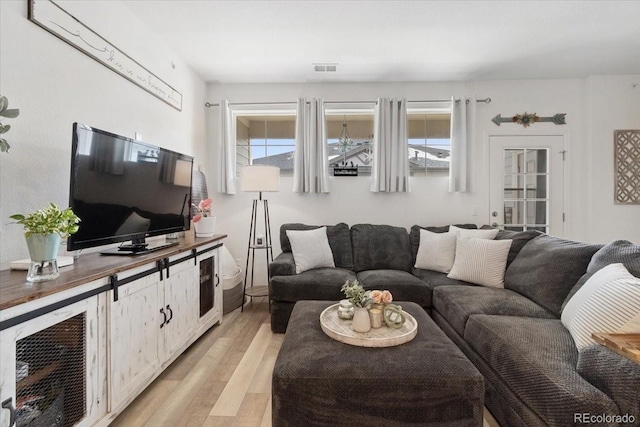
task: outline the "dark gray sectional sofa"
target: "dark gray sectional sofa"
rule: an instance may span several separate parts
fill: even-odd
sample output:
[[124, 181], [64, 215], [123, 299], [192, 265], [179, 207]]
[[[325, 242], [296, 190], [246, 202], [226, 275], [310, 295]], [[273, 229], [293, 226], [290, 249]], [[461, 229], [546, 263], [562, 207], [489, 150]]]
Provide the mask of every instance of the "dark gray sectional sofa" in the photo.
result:
[[[335, 268], [321, 268], [297, 274], [286, 230], [304, 230], [318, 227], [301, 224], [284, 224], [280, 231], [282, 252], [270, 266], [271, 327], [274, 332], [284, 333], [293, 307], [300, 300], [338, 300], [344, 298], [340, 290], [345, 281], [358, 279], [366, 289], [389, 289], [397, 301], [412, 301], [423, 307], [441, 328], [463, 351], [485, 377], [485, 403], [502, 426], [559, 426], [582, 425], [588, 413], [593, 425], [638, 425], [640, 421], [640, 366], [602, 346], [594, 345], [578, 352], [569, 331], [561, 324], [560, 315], [564, 304], [592, 274], [610, 263], [622, 262], [633, 275], [640, 278], [640, 247], [625, 241], [616, 241], [604, 246], [572, 241], [532, 231], [518, 232], [500, 231], [496, 239], [513, 239], [507, 263], [504, 289], [484, 287], [449, 278], [443, 273], [413, 268], [422, 228], [435, 232], [447, 232], [449, 227], [425, 227], [413, 226], [409, 233], [405, 228], [386, 225], [359, 224], [350, 227], [343, 223], [327, 227], [328, 240], [334, 256]], [[617, 424], [611, 416], [630, 414], [631, 423]], [[471, 224], [461, 224], [460, 228], [477, 228]]]

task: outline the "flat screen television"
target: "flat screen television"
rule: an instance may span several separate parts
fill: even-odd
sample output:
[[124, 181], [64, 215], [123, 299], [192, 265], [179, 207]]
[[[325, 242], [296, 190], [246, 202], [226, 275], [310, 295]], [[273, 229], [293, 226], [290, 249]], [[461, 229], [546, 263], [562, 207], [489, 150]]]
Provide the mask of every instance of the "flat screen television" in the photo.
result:
[[73, 124], [70, 190], [70, 206], [80, 218], [79, 231], [68, 238], [67, 247], [69, 251], [127, 241], [132, 242], [101, 253], [108, 255], [127, 255], [144, 253], [172, 245], [164, 243], [154, 246], [147, 244], [144, 238], [188, 230], [190, 225], [190, 216], [193, 157], [150, 144], [138, 141], [78, 123]]

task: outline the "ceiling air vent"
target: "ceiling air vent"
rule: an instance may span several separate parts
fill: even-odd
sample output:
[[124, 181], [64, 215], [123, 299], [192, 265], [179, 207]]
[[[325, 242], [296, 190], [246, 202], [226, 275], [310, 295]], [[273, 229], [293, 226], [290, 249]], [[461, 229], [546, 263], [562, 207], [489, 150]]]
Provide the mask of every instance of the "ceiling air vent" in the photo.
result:
[[313, 63], [313, 68], [315, 72], [336, 72], [337, 70], [337, 63]]

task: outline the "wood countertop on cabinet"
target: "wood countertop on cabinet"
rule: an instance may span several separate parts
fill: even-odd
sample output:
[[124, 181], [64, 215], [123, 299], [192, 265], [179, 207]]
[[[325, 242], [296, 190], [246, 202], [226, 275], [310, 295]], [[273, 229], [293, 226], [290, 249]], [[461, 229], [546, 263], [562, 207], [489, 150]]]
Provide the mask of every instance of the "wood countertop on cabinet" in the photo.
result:
[[227, 235], [215, 235], [209, 238], [195, 238], [192, 234], [188, 234], [183, 238], [178, 239], [178, 245], [146, 254], [133, 256], [103, 256], [96, 252], [83, 254], [70, 266], [60, 268], [60, 276], [54, 280], [38, 282], [31, 284], [26, 282], [27, 271], [15, 270], [0, 270], [0, 310], [4, 310], [27, 302], [66, 290], [134, 268], [202, 246], [218, 242], [227, 237]]

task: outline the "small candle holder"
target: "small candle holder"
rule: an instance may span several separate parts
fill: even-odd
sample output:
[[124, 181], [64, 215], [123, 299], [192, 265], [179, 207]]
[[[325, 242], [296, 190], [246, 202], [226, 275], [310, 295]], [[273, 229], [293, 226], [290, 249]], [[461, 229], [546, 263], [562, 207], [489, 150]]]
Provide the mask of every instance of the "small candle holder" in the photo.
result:
[[382, 310], [375, 308], [373, 308], [369, 310], [369, 314], [371, 322], [371, 327], [374, 328], [378, 328], [382, 327], [383, 323], [383, 314]]

